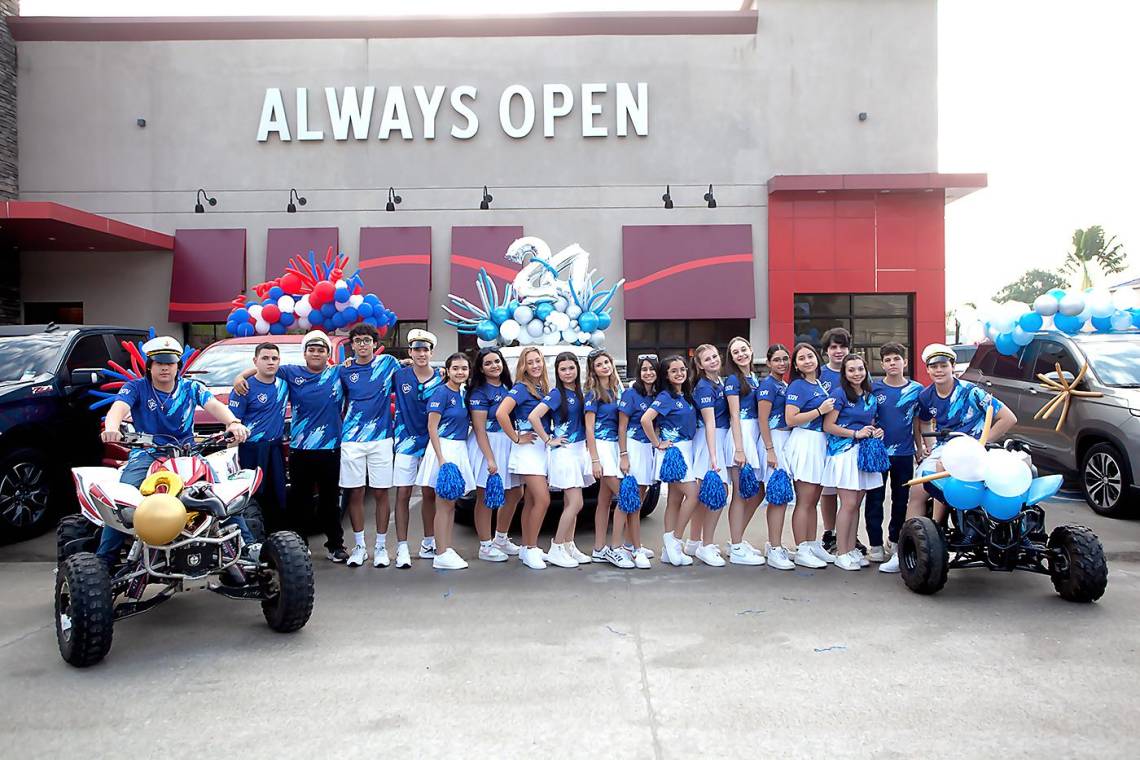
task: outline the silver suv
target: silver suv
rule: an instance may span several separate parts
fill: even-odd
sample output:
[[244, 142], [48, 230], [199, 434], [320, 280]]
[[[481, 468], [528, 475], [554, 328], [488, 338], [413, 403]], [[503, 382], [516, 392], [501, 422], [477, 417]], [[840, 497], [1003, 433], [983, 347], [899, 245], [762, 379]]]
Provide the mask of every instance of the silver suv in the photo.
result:
[[[962, 379], [978, 384], [1014, 410], [1019, 421], [1008, 437], [1029, 443], [1035, 465], [1078, 480], [1089, 505], [1096, 513], [1117, 518], [1133, 512], [1136, 502], [1134, 463], [1140, 464], [1140, 333], [1066, 335], [1058, 332], [1041, 332], [1015, 356], [1001, 356], [992, 344], [981, 345]], [[1102, 398], [1073, 398], [1061, 432], [1056, 431], [1059, 409], [1048, 419], [1033, 419], [1040, 409], [1056, 394], [1039, 383], [1038, 374], [1056, 378], [1056, 364], [1071, 381], [1087, 361], [1089, 368], [1077, 390], [1101, 392]]]

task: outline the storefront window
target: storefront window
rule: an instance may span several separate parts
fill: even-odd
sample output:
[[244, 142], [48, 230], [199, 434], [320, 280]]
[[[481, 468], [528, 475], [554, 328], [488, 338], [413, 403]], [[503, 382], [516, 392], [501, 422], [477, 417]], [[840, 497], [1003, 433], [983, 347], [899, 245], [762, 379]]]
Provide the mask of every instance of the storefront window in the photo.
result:
[[408, 355], [408, 335], [411, 330], [416, 329], [426, 330], [428, 324], [424, 321], [398, 321], [394, 330], [390, 328], [387, 334], [380, 340], [386, 353], [390, 353], [399, 358], [403, 358]]
[[202, 349], [217, 341], [230, 337], [226, 329], [225, 323], [187, 323], [184, 330], [185, 334], [185, 343], [195, 349]]
[[647, 354], [655, 354], [659, 360], [673, 353], [688, 357], [697, 345], [709, 343], [717, 347], [723, 360], [728, 341], [737, 336], [748, 336], [748, 319], [725, 319], [721, 320], [631, 320], [626, 322], [627, 336], [627, 374], [632, 371], [628, 369], [637, 365], [637, 356]]
[[913, 356], [913, 300], [910, 294], [796, 294], [794, 304], [796, 342], [809, 342], [821, 348], [822, 335], [832, 327], [844, 327], [853, 335], [853, 350], [867, 358], [872, 374], [881, 374], [882, 370], [878, 348], [888, 341], [898, 342], [907, 348], [908, 356]]
[[53, 322], [57, 324], [84, 324], [83, 302], [24, 302], [24, 324], [48, 324]]

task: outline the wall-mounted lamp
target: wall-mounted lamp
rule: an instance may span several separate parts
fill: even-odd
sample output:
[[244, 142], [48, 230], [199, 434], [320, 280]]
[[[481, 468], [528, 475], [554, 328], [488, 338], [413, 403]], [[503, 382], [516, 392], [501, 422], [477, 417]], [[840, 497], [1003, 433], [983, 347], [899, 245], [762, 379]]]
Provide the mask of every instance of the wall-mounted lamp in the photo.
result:
[[388, 200], [386, 204], [386, 211], [395, 211], [395, 207], [402, 202], [401, 196], [396, 193], [393, 187], [390, 187], [388, 193]]
[[664, 209], [670, 209], [674, 208], [674, 204], [671, 196], [670, 187], [671, 186], [667, 185], [666, 192], [661, 196], [664, 203]]
[[482, 198], [479, 206], [480, 210], [488, 210], [493, 199], [493, 196], [489, 194], [487, 186], [483, 186]]
[[713, 187], [710, 183], [708, 192], [704, 194], [703, 198], [707, 203], [708, 208], [717, 208], [717, 203], [713, 193]]
[[297, 209], [293, 199], [296, 198], [296, 203], [302, 206], [306, 205], [307, 201], [305, 197], [300, 196], [295, 188], [290, 189], [289, 201], [286, 210], [289, 213], [296, 213]]
[[205, 190], [200, 188], [197, 192], [196, 197], [196, 204], [194, 210], [195, 213], [204, 213], [205, 209], [202, 203], [203, 198], [211, 208], [217, 204], [216, 198], [209, 196]]

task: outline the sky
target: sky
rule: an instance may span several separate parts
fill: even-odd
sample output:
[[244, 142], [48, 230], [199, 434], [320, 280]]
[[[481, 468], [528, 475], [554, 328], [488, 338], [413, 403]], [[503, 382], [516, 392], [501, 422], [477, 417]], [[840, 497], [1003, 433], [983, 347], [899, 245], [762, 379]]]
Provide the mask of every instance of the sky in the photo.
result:
[[[983, 302], [1029, 268], [1055, 269], [1061, 265], [1075, 229], [1099, 223], [1131, 252], [1129, 272], [1093, 283], [1110, 285], [1140, 274], [1140, 67], [1135, 60], [1140, 4], [1129, 0], [939, 0], [939, 172], [986, 172], [989, 186], [946, 206], [947, 308], [969, 301]], [[21, 0], [22, 15], [152, 16], [157, 15], [405, 15], [498, 14], [584, 11], [738, 9], [741, 0], [484, 0], [475, 6], [468, 0], [430, 0], [374, 2], [323, 0], [318, 4], [296, 0], [98, 0]]]

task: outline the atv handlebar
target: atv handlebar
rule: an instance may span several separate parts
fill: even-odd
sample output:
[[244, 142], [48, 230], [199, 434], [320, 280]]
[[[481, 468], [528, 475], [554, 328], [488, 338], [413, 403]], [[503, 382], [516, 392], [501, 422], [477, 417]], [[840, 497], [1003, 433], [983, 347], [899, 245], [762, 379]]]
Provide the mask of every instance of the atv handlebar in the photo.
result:
[[212, 448], [224, 448], [235, 439], [231, 433], [225, 431], [208, 436], [197, 438], [191, 443], [181, 443], [176, 441], [168, 443], [157, 442], [155, 435], [133, 432], [124, 432], [121, 440], [117, 443], [125, 448], [132, 449], [146, 449], [177, 456], [194, 456]]

